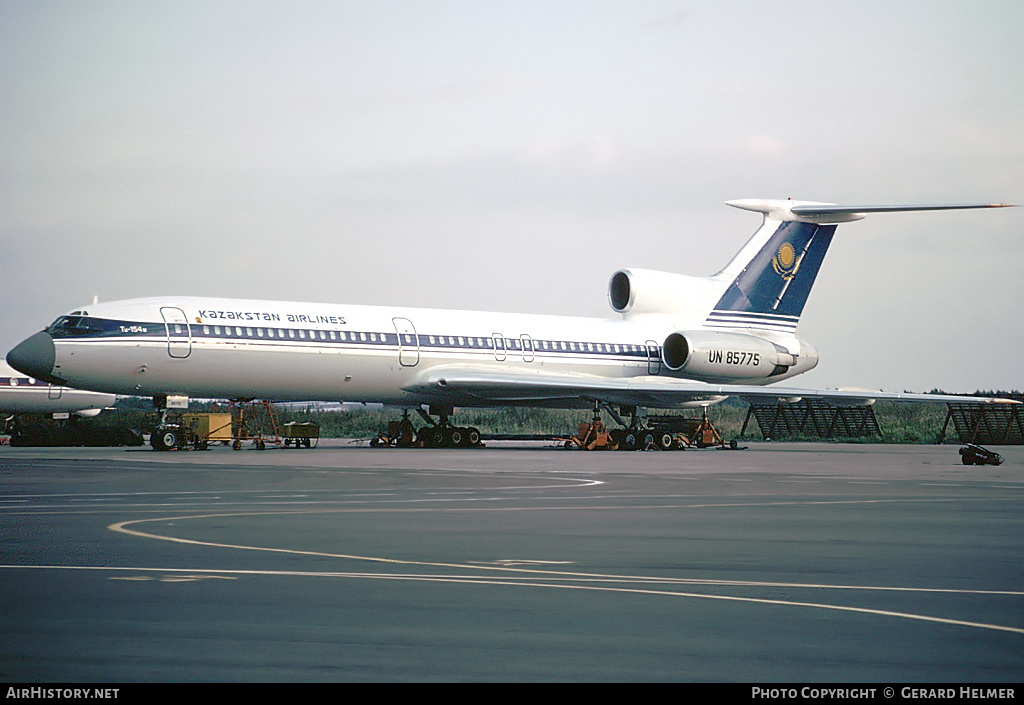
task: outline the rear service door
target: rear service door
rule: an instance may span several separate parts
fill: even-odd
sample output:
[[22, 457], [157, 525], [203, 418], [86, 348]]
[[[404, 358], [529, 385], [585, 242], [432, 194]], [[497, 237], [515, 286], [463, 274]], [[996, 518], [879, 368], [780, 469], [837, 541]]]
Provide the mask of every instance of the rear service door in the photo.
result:
[[397, 317], [392, 319], [399, 340], [399, 358], [401, 366], [407, 366], [412, 367], [418, 364], [420, 355], [418, 334], [412, 322], [406, 318]]

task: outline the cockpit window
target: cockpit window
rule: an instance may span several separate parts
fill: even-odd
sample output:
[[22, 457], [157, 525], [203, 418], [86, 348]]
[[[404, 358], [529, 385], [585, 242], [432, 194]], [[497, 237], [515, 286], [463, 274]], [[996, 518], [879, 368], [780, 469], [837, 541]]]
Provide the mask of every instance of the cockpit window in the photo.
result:
[[57, 338], [79, 336], [100, 333], [105, 330], [102, 324], [99, 320], [84, 316], [69, 315], [58, 318], [46, 331], [53, 337]]

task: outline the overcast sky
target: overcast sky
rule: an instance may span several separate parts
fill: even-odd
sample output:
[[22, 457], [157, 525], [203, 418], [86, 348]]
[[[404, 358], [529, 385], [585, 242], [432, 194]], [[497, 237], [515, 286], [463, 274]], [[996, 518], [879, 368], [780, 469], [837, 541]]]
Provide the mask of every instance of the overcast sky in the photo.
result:
[[[669, 0], [264, 1], [0, 0], [0, 349], [4, 352], [66, 311], [92, 301], [174, 294], [473, 309], [616, 317], [607, 304], [607, 280], [617, 268], [633, 266], [705, 276], [720, 269], [761, 222], [759, 216], [722, 205], [733, 198], [792, 198], [844, 203], [1024, 202], [1024, 4], [1020, 0], [716, 2]], [[799, 333], [818, 347], [822, 362], [798, 384], [912, 390], [1024, 389], [1024, 208], [991, 211], [878, 215], [840, 227], [803, 316]]]

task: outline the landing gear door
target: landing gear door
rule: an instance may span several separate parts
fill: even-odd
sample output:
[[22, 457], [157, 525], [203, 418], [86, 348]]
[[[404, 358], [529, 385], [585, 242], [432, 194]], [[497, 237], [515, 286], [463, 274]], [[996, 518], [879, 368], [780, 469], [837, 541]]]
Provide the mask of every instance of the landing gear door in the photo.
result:
[[655, 341], [649, 339], [646, 343], [646, 347], [648, 360], [648, 375], [656, 375], [660, 373], [661, 357], [659, 344]]
[[417, 365], [420, 357], [419, 340], [416, 330], [412, 322], [405, 318], [397, 317], [392, 319], [398, 336], [399, 352], [399, 361], [402, 366], [412, 367]]
[[191, 332], [189, 323], [183, 311], [176, 307], [161, 307], [160, 312], [165, 324], [168, 344], [168, 354], [173, 358], [187, 358], [191, 351]]

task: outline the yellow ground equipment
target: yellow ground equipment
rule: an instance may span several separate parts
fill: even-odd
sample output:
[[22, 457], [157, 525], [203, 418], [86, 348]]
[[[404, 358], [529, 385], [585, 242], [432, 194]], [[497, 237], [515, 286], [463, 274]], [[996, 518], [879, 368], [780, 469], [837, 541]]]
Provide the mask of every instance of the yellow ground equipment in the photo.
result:
[[304, 447], [308, 448], [316, 446], [319, 438], [320, 428], [318, 423], [310, 422], [290, 422], [281, 425], [281, 436], [285, 447], [290, 447], [293, 443], [296, 448]]
[[370, 440], [370, 447], [385, 447], [389, 446], [402, 447], [411, 447], [417, 444], [417, 432], [406, 413], [400, 421], [389, 421], [387, 431]]
[[182, 417], [182, 429], [183, 433], [181, 441], [184, 445], [190, 445], [196, 449], [205, 449], [210, 442], [222, 442], [226, 443], [232, 441], [232, 418], [230, 413], [184, 413]]
[[577, 434], [563, 440], [565, 449], [578, 448], [589, 450], [601, 449], [618, 450], [618, 442], [613, 438], [612, 433], [608, 431], [600, 420], [595, 418], [589, 423], [579, 423]]

